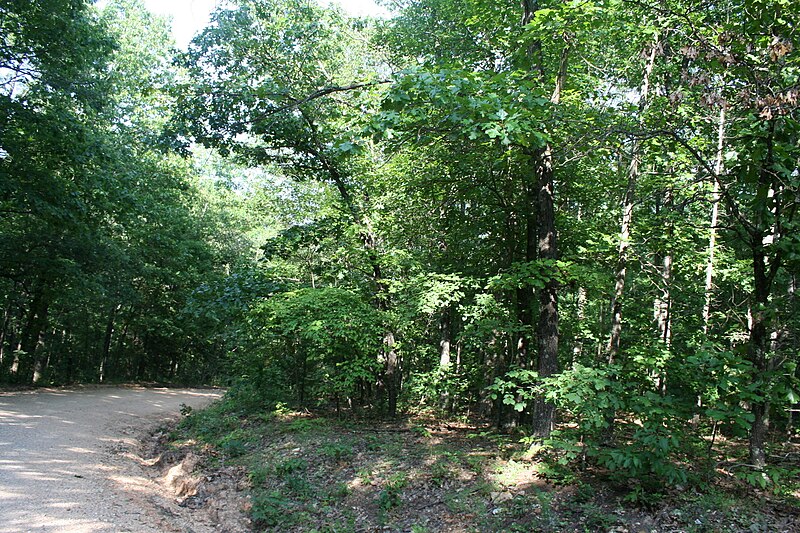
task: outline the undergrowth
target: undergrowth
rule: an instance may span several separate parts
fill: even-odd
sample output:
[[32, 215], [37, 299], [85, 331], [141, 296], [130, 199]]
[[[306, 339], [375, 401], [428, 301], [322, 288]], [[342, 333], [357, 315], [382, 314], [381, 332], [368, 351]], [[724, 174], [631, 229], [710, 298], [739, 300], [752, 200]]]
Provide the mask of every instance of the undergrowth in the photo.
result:
[[[690, 480], [676, 486], [654, 485], [634, 479], [618, 479], [592, 464], [564, 463], [562, 450], [543, 448], [533, 457], [520, 440], [467, 424], [446, 424], [434, 419], [407, 420], [390, 424], [340, 419], [258, 402], [238, 402], [234, 393], [202, 411], [188, 412], [173, 436], [173, 444], [204, 449], [207, 469], [230, 464], [246, 468], [251, 494], [249, 514], [257, 531], [347, 531], [382, 528], [392, 531], [582, 531], [637, 530], [660, 531], [791, 531], [796, 519], [798, 478], [784, 478], [780, 485], [773, 483], [764, 490], [750, 485], [733, 471], [721, 469], [716, 478]], [[725, 449], [728, 456], [742, 451]]]

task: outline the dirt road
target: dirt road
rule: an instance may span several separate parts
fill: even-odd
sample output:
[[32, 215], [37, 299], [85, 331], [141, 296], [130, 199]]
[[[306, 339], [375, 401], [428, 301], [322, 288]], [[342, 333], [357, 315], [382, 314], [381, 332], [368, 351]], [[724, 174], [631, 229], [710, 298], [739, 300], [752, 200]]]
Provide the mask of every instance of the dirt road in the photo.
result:
[[136, 441], [149, 427], [178, 417], [181, 403], [200, 408], [222, 394], [218, 391], [209, 390], [125, 388], [98, 388], [83, 390], [48, 390], [32, 392], [0, 393], [0, 533], [39, 532], [91, 533], [106, 532], [154, 532], [192, 529], [188, 527], [169, 527], [152, 507], [158, 503], [152, 483], [124, 452], [136, 447]]

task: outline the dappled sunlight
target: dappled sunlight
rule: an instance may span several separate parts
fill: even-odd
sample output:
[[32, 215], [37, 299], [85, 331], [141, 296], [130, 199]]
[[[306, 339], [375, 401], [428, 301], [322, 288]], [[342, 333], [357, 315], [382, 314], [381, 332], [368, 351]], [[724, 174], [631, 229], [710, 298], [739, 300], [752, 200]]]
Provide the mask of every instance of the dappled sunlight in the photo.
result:
[[146, 477], [140, 476], [135, 476], [116, 474], [109, 474], [108, 479], [113, 482], [116, 483], [119, 488], [124, 488], [125, 492], [131, 492], [146, 493], [151, 492], [150, 482]]
[[99, 453], [98, 451], [80, 447], [61, 447], [67, 451], [74, 453], [87, 454], [95, 454]]
[[[361, 424], [316, 417], [307, 413], [287, 414], [271, 417], [258, 415], [246, 421], [251, 433], [245, 435], [235, 428], [227, 430], [216, 426], [227, 418], [223, 413], [217, 422], [198, 417], [195, 423], [212, 442], [228, 443], [232, 437], [252, 442], [257, 455], [241, 458], [242, 463], [251, 465], [254, 516], [266, 516], [264, 525], [298, 531], [304, 528], [370, 530], [378, 526], [405, 532], [416, 526], [435, 531], [502, 530], [522, 513], [539, 506], [539, 496], [553, 489], [538, 476], [532, 463], [503, 458], [504, 447], [478, 436], [476, 428], [467, 426], [451, 429], [424, 426], [419, 423], [381, 423]], [[324, 514], [316, 514], [312, 523], [292, 519], [293, 514], [302, 515], [320, 507], [327, 509]], [[251, 426], [258, 419], [258, 430]]]
[[[178, 415], [181, 403], [193, 403], [217, 397], [219, 393], [184, 394], [179, 390], [167, 391], [138, 388], [54, 392], [47, 390], [36, 393], [4, 394], [1, 401], [0, 422], [0, 511], [0, 533], [8, 533], [32, 530], [68, 532], [117, 532], [118, 515], [126, 510], [115, 503], [108, 505], [122, 494], [143, 494], [152, 489], [145, 478], [128, 472], [130, 468], [139, 466], [126, 451], [137, 444], [136, 435], [151, 424], [170, 419]], [[137, 531], [156, 531], [150, 526], [133, 527]]]
[[79, 503], [75, 501], [71, 501], [67, 502], [56, 502], [48, 505], [51, 507], [56, 508], [70, 509], [79, 505]]

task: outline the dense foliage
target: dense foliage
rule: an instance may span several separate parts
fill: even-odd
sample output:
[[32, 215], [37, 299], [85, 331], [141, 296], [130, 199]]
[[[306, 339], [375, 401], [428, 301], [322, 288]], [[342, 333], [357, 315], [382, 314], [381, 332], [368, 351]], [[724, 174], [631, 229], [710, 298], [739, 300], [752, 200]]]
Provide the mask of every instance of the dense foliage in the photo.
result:
[[748, 444], [747, 477], [766, 485], [770, 444], [793, 434], [798, 400], [798, 196], [800, 185], [800, 53], [797, 49], [800, 6], [787, 0], [728, 0], [711, 5], [681, 0], [495, 3], [483, 0], [396, 0], [391, 20], [354, 19], [310, 0], [235, 0], [220, 8], [183, 54], [168, 47], [165, 26], [134, 0], [118, 0], [99, 10], [76, 0], [0, 4], [3, 39], [0, 96], [0, 291], [4, 313], [0, 341], [0, 380], [41, 383], [119, 379], [232, 380], [263, 404], [286, 402], [377, 416], [425, 409], [442, 415], [488, 417], [500, 428], [520, 428], [565, 466], [592, 462], [616, 475], [657, 483], [685, 483], [707, 472], [719, 436]]

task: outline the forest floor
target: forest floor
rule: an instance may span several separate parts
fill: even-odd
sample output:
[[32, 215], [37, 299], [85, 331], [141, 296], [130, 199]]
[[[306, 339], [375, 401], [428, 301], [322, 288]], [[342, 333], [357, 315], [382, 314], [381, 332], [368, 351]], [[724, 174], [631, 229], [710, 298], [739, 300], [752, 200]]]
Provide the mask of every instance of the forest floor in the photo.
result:
[[214, 408], [192, 414], [176, 429], [157, 432], [149, 441], [147, 454], [161, 459], [161, 477], [170, 469], [190, 473], [188, 489], [178, 488], [180, 505], [217, 516], [220, 509], [240, 509], [246, 516], [235, 525], [219, 523], [223, 531], [394, 531], [426, 532], [545, 531], [666, 532], [703, 531], [800, 532], [800, 491], [777, 493], [754, 489], [734, 477], [721, 474], [718, 480], [702, 489], [677, 487], [652, 498], [640, 497], [636, 505], [628, 501], [631, 487], [617, 487], [588, 471], [576, 477], [553, 476], [543, 462], [525, 458], [524, 450], [511, 439], [478, 426], [418, 419], [394, 423], [360, 422], [285, 410], [259, 415], [245, 415]]

